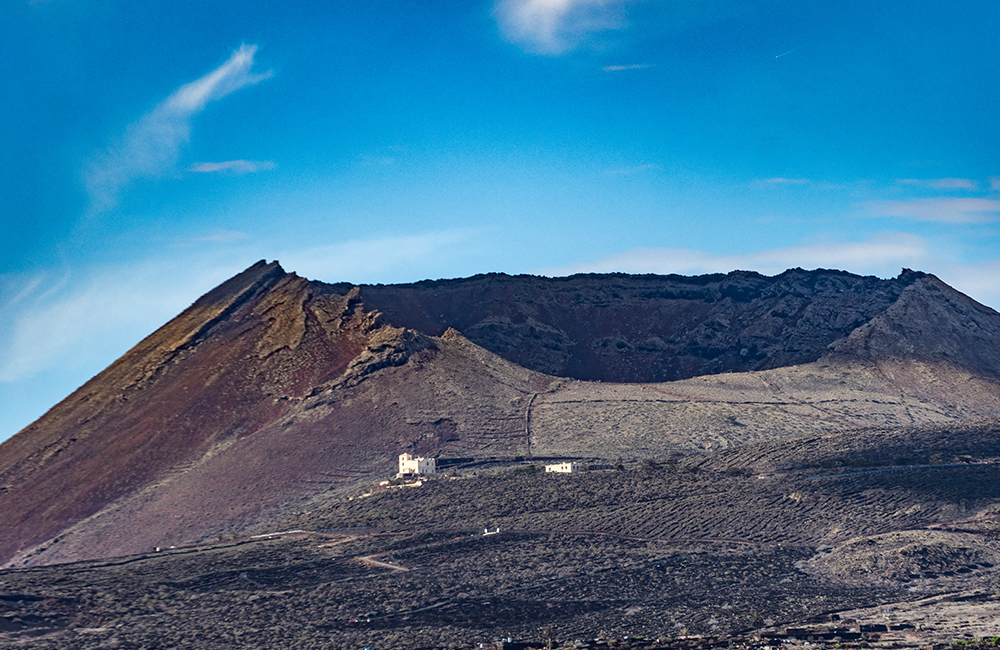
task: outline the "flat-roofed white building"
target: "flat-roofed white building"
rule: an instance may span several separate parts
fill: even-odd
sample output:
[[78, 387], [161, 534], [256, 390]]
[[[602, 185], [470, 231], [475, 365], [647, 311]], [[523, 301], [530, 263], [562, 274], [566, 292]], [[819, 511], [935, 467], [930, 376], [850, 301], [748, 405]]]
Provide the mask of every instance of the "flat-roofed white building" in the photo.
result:
[[414, 457], [407, 453], [399, 455], [399, 471], [398, 476], [436, 474], [436, 459], [432, 458]]
[[545, 465], [545, 472], [570, 473], [583, 471], [587, 468], [582, 463], [570, 462], [565, 463], [551, 464]]

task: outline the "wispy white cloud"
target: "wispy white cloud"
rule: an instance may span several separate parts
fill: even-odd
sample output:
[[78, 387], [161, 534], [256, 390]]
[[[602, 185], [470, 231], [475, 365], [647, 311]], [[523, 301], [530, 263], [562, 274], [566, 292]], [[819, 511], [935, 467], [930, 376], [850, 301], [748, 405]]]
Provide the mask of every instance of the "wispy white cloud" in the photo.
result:
[[[275, 244], [254, 239], [236, 247], [193, 247], [184, 256], [97, 268], [58, 269], [36, 274], [0, 275], [0, 405], [16, 404], [23, 414], [0, 421], [0, 440], [39, 415], [65, 394], [91, 377], [141, 339], [193, 302], [198, 296], [261, 257], [261, 247], [272, 260]], [[673, 273], [694, 274], [749, 269], [772, 275], [791, 267], [844, 269], [852, 272], [890, 277], [904, 267], [930, 272], [984, 304], [1000, 308], [1000, 259], [971, 263], [958, 261], [934, 241], [905, 233], [887, 233], [861, 241], [816, 243], [729, 255], [689, 249], [651, 248], [634, 249], [589, 262], [541, 270], [545, 275], [566, 275], [579, 272]], [[356, 240], [301, 249], [286, 248], [277, 256], [287, 270], [326, 281], [397, 282], [431, 277], [440, 260], [448, 259], [443, 274], [454, 273], [453, 261], [474, 246], [475, 232], [448, 231], [408, 236]], [[205, 240], [241, 239], [243, 233], [221, 231], [204, 236]], [[55, 381], [61, 382], [59, 393], [36, 399], [35, 393]]]
[[861, 203], [861, 207], [868, 215], [876, 217], [900, 217], [924, 221], [948, 223], [986, 223], [1000, 220], [1000, 200], [977, 198], [918, 198], [905, 200], [874, 200]]
[[646, 69], [656, 67], [654, 64], [628, 64], [626, 65], [608, 65], [603, 67], [602, 70], [606, 72], [616, 72], [638, 70]]
[[13, 274], [0, 276], [0, 304], [5, 312], [9, 312], [14, 309], [23, 301], [36, 294], [45, 281], [45, 275], [41, 274], [30, 276], [22, 276]]
[[[93, 358], [102, 358], [102, 367], [193, 302], [200, 295], [260, 258], [261, 247], [272, 260], [276, 248], [272, 242], [257, 242], [244, 232], [221, 230], [184, 240], [190, 242], [229, 242], [245, 240], [247, 245], [222, 249], [192, 248], [183, 255], [111, 266], [53, 270], [34, 274], [0, 275], [0, 383], [20, 380], [57, 365], [76, 366]], [[278, 249], [278, 258], [287, 270], [326, 281], [380, 282], [413, 281], [414, 267], [426, 269], [468, 243], [469, 233], [460, 230], [406, 236], [355, 240], [311, 247]]]
[[201, 173], [228, 173], [240, 175], [275, 169], [276, 165], [273, 161], [232, 160], [221, 162], [201, 162], [195, 163], [189, 167], [189, 171]]
[[1000, 191], [1000, 176], [991, 176], [988, 180], [990, 186], [990, 190], [995, 191]]
[[147, 114], [128, 127], [118, 142], [93, 158], [84, 171], [84, 182], [90, 201], [88, 213], [92, 216], [115, 207], [122, 190], [136, 179], [159, 176], [171, 169], [179, 160], [181, 147], [190, 139], [191, 121], [209, 103], [242, 88], [255, 84], [271, 76], [270, 72], [252, 73], [256, 46], [241, 45], [224, 64], [200, 78], [181, 87]]
[[377, 148], [373, 150], [358, 156], [357, 161], [360, 166], [370, 168], [387, 167], [392, 166], [404, 160], [407, 153], [407, 148], [403, 145], [390, 145]]
[[[770, 0], [672, 0], [665, 2], [646, 0], [495, 0], [494, 13], [502, 33], [506, 38], [530, 51], [552, 55], [562, 54], [589, 43], [597, 33], [628, 28], [669, 34], [698, 25], [703, 25], [755, 13]], [[642, 5], [642, 22], [629, 19], [640, 16], [632, 13], [632, 8]]]
[[456, 254], [469, 237], [469, 233], [462, 231], [447, 231], [405, 236], [356, 240], [302, 249], [287, 250], [278, 255], [285, 267], [307, 277], [333, 281], [366, 282], [393, 282], [411, 275], [414, 267], [433, 267], [433, 260]]
[[660, 248], [637, 248], [589, 262], [542, 270], [544, 275], [567, 275], [584, 272], [668, 273], [691, 274], [726, 272], [736, 269], [753, 270], [766, 274], [775, 274], [794, 267], [811, 268], [834, 268], [885, 276], [896, 275], [902, 267], [912, 267], [928, 257], [927, 243], [920, 237], [905, 233], [887, 233], [861, 242], [835, 242], [780, 248], [734, 255], [722, 255], [694, 249]]
[[[262, 257], [274, 260], [275, 244], [248, 237], [237, 231], [218, 231], [186, 241], [245, 241], [234, 246], [170, 248], [170, 257], [109, 266], [49, 270], [45, 272], [0, 275], [0, 412], [0, 441], [42, 414], [46, 409], [100, 371], [137, 342], [186, 308], [199, 296]], [[284, 248], [277, 257], [285, 269], [323, 281], [382, 282], [412, 281], [429, 277], [444, 259], [450, 262], [468, 250], [470, 233], [455, 231], [398, 237], [363, 239], [307, 248]], [[15, 401], [18, 413], [13, 416], [10, 407]]]
[[795, 53], [801, 48], [797, 47], [790, 50], [785, 51], [779, 54], [775, 55], [774, 59], [777, 59], [785, 57]]
[[0, 275], [0, 413], [0, 442], [25, 426], [104, 368], [133, 345], [192, 303], [198, 296], [248, 265], [244, 259], [217, 260], [203, 256], [196, 260], [190, 258], [117, 265], [112, 267], [84, 267], [29, 273]]
[[773, 177], [773, 178], [764, 179], [758, 182], [757, 185], [769, 186], [780, 185], [794, 185], [792, 186], [807, 185], [811, 183], [810, 179], [804, 178]]
[[627, 0], [499, 0], [495, 6], [495, 14], [502, 31], [508, 39], [538, 53], [549, 54], [561, 54], [576, 47], [585, 37], [595, 32], [622, 27], [620, 8]]
[[939, 178], [935, 179], [900, 179], [896, 182], [901, 185], [913, 186], [931, 189], [944, 190], [975, 190], [979, 186], [976, 182], [969, 179], [959, 178]]
[[932, 272], [945, 282], [980, 302], [996, 310], [1000, 310], [1000, 259], [973, 263], [960, 263], [944, 260], [935, 266]]
[[130, 346], [191, 303], [199, 294], [226, 277], [226, 271], [202, 265], [182, 265], [167, 263], [143, 263], [124, 266], [42, 273], [9, 279], [23, 286], [23, 290], [10, 299], [4, 300], [0, 314], [0, 383], [22, 380], [55, 366], [61, 366], [70, 372], [97, 359], [106, 365]]

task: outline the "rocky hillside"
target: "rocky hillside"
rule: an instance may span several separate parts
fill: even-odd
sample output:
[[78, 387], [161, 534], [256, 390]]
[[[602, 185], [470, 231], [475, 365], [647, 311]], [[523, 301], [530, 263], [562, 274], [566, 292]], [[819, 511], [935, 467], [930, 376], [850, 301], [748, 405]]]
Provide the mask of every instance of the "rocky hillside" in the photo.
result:
[[889, 281], [829, 271], [793, 270], [772, 278], [745, 272], [697, 277], [590, 275], [554, 279], [497, 275], [405, 285], [352, 286], [309, 281], [262, 261], [212, 291], [0, 448], [0, 507], [8, 526], [0, 541], [0, 561], [20, 566], [105, 557], [194, 542], [282, 520], [305, 504], [328, 501], [393, 472], [396, 455], [404, 451], [449, 456], [572, 455], [607, 458], [668, 457], [810, 433], [825, 434], [865, 427], [941, 423], [1000, 416], [1000, 316], [927, 275], [908, 271]]
[[361, 287], [360, 296], [367, 305], [382, 312], [390, 322], [435, 336], [452, 327], [479, 345], [519, 365], [551, 375], [592, 381], [635, 382], [661, 382], [719, 373], [770, 369], [815, 361], [827, 351], [827, 347], [883, 313], [898, 300], [907, 287], [934, 285], [932, 277], [907, 270], [890, 281], [835, 271], [805, 271], [794, 269], [772, 278], [746, 271], [692, 277], [676, 276], [588, 275], [554, 278], [492, 274], [460, 280], [426, 281], [417, 284]]

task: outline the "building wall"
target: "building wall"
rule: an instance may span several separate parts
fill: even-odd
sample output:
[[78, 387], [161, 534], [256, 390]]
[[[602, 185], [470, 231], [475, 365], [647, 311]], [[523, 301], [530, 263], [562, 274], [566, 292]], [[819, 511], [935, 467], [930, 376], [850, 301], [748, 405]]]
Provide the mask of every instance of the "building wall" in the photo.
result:
[[415, 458], [409, 454], [405, 453], [399, 456], [399, 475], [410, 474], [436, 474], [436, 459], [419, 457]]
[[578, 472], [583, 470], [583, 464], [572, 462], [567, 462], [568, 463], [550, 464], [545, 466], [545, 472], [569, 473]]

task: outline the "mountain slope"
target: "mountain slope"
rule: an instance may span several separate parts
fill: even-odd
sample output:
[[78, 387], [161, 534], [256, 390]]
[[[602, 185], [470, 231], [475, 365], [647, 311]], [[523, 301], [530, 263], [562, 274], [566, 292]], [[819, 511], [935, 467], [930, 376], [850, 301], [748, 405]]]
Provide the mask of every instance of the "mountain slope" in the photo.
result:
[[[445, 447], [457, 425], [435, 414], [435, 407], [453, 401], [467, 386], [478, 383], [500, 408], [495, 416], [478, 406], [476, 423], [488, 417], [496, 426], [475, 429], [484, 440], [470, 447], [511, 452], [524, 440], [523, 407], [519, 402], [534, 383], [550, 381], [497, 359], [504, 380], [498, 385], [482, 372], [488, 365], [476, 357], [481, 351], [384, 324], [377, 312], [365, 311], [349, 288], [344, 292], [285, 273], [275, 264], [258, 264], [211, 292], [0, 448], [0, 507], [8, 514], [9, 533], [0, 538], [0, 558], [5, 560], [48, 539], [51, 561], [133, 552], [160, 543], [188, 542], [227, 529], [272, 507], [359, 477], [383, 472], [401, 448], [428, 453]], [[392, 393], [368, 389], [364, 380], [372, 374], [406, 364], [409, 373], [397, 379], [401, 407], [382, 417], [376, 404]], [[426, 382], [419, 371], [427, 358], [438, 372]]]
[[[454, 456], [564, 455], [637, 458], [684, 454], [807, 433], [1000, 417], [1000, 316], [923, 273], [905, 272], [895, 280], [864, 278], [837, 271], [790, 271], [772, 278], [744, 272], [695, 278], [615, 275], [552, 279], [495, 275], [411, 285], [359, 286], [311, 282], [262, 261], [206, 295], [0, 448], [0, 507], [11, 523], [0, 541], [0, 562], [30, 565], [108, 556], [203, 540], [276, 521], [393, 472], [398, 452]], [[611, 381], [646, 382], [670, 377], [669, 383], [607, 383]]]
[[364, 345], [362, 335], [348, 329], [336, 338], [336, 346], [323, 327], [308, 327], [307, 353], [318, 362], [304, 368], [295, 352], [306, 336], [303, 326], [305, 310], [281, 307], [303, 304], [312, 291], [305, 280], [285, 274], [277, 264], [259, 264], [213, 290], [0, 448], [0, 484], [5, 486], [2, 506], [13, 534], [0, 539], [0, 557], [7, 557], [18, 548], [51, 536], [182, 464], [195, 462], [221, 443], [250, 434], [270, 422], [287, 409], [287, 400], [303, 394], [319, 381], [338, 374]]

